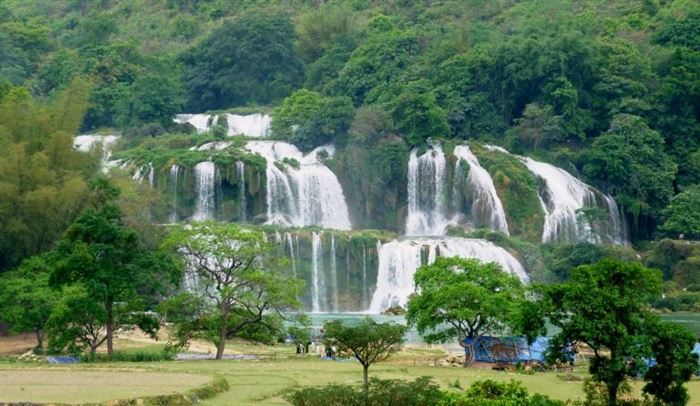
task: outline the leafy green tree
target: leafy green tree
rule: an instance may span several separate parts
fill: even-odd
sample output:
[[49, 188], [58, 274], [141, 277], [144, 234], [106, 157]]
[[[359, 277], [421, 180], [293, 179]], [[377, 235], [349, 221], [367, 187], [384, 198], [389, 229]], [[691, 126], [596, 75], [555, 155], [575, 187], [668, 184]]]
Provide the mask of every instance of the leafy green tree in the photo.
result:
[[65, 89], [57, 94], [50, 103], [40, 103], [34, 100], [24, 88], [12, 88], [0, 103], [0, 196], [0, 214], [5, 220], [0, 223], [0, 270], [16, 267], [23, 258], [51, 249], [54, 243], [85, 207], [89, 191], [87, 179], [93, 174], [100, 159], [94, 154], [77, 151], [73, 146], [72, 136], [76, 133], [88, 104], [90, 85], [84, 78], [77, 78]]
[[535, 102], [526, 106], [522, 116], [514, 121], [516, 125], [508, 131], [508, 136], [512, 138], [515, 144], [522, 147], [528, 147], [536, 149], [560, 141], [565, 138], [565, 131], [562, 126], [563, 122], [560, 116], [555, 115], [552, 107], [548, 105], [541, 106]]
[[[109, 336], [105, 331], [105, 327], [111, 323], [113, 333], [127, 331], [137, 328], [155, 338], [159, 327], [159, 319], [143, 311], [143, 304], [141, 300], [131, 300], [114, 304], [111, 311], [95, 300], [93, 296], [86, 287], [81, 284], [68, 285], [61, 289], [61, 295], [60, 299], [53, 308], [46, 325], [49, 340], [48, 351], [54, 353], [58, 353], [65, 350], [72, 354], [79, 354], [87, 350], [93, 357], [97, 349], [109, 340]], [[108, 351], [109, 356], [114, 354]]]
[[175, 227], [164, 242], [165, 247], [182, 254], [186, 265], [191, 297], [181, 295], [175, 303], [182, 304], [186, 312], [179, 311], [173, 321], [180, 326], [175, 328], [180, 333], [179, 341], [184, 342], [193, 337], [203, 338], [213, 343], [217, 348], [216, 359], [222, 359], [227, 339], [243, 335], [256, 340], [267, 340], [273, 334], [282, 330], [279, 321], [283, 312], [298, 307], [298, 297], [303, 283], [291, 277], [281, 266], [274, 254], [275, 247], [266, 241], [261, 232], [229, 224], [205, 222]]
[[194, 111], [202, 111], [252, 103], [268, 103], [286, 96], [292, 92], [303, 80], [302, 66], [294, 51], [295, 32], [289, 17], [282, 14], [274, 14], [249, 12], [225, 23], [221, 28], [214, 31], [201, 43], [191, 49], [183, 55], [184, 69], [184, 84], [188, 91], [188, 107]]
[[14, 332], [21, 332], [30, 331], [34, 332], [37, 340], [36, 351], [39, 352], [43, 351], [46, 326], [52, 311], [61, 296], [60, 292], [50, 288], [49, 283], [51, 268], [46, 258], [41, 256], [27, 258], [17, 270], [0, 275], [0, 318], [9, 324]]
[[651, 336], [651, 350], [654, 356], [655, 363], [643, 377], [647, 382], [643, 389], [644, 393], [653, 396], [658, 404], [683, 406], [687, 404], [690, 398], [684, 385], [696, 374], [699, 368], [697, 355], [693, 351], [696, 340], [692, 333], [682, 326], [668, 323], [657, 322], [649, 326], [649, 332]]
[[439, 138], [448, 136], [450, 132], [447, 120], [447, 115], [442, 108], [438, 106], [434, 92], [429, 89], [426, 82], [416, 81], [403, 86], [399, 95], [388, 103], [394, 121], [399, 131], [404, 135], [407, 142], [410, 146], [422, 145], [427, 139], [432, 137]]
[[[659, 133], [649, 128], [642, 118], [625, 114], [621, 114], [614, 117], [609, 131], [597, 138], [590, 149], [584, 152], [584, 162], [583, 170], [586, 175], [595, 180], [608, 192], [612, 193], [627, 213], [632, 214], [637, 220], [642, 216], [653, 216], [666, 206], [673, 193], [673, 181], [677, 168], [671, 157], [664, 152], [664, 141]], [[640, 227], [635, 221], [635, 226]]]
[[662, 215], [665, 220], [664, 224], [659, 229], [672, 237], [683, 235], [687, 238], [692, 239], [696, 239], [700, 238], [700, 185], [693, 185], [672, 198], [668, 206], [662, 211]]
[[377, 100], [389, 83], [398, 83], [404, 70], [416, 60], [420, 50], [420, 46], [417, 35], [412, 32], [393, 31], [379, 32], [369, 37], [366, 42], [354, 50], [349, 60], [338, 74], [338, 78], [329, 84], [329, 90], [334, 94], [340, 94], [350, 97], [356, 106], [361, 105], [368, 97], [372, 100]]
[[406, 316], [408, 323], [415, 326], [427, 343], [444, 342], [457, 338], [459, 344], [465, 347], [465, 366], [471, 362], [475, 354], [474, 343], [486, 333], [495, 334], [505, 331], [516, 323], [519, 306], [524, 300], [524, 288], [518, 278], [503, 271], [497, 263], [483, 263], [473, 259], [450, 258], [440, 257], [433, 264], [423, 266], [416, 271], [414, 279], [418, 293], [409, 299]]
[[304, 150], [309, 150], [315, 147], [335, 140], [344, 143], [340, 136], [345, 136], [352, 122], [354, 114], [354, 109], [349, 98], [345, 97], [323, 97], [317, 92], [301, 89], [285, 99], [280, 107], [274, 112], [271, 127], [272, 131], [275, 136], [286, 138]]
[[660, 272], [643, 267], [638, 264], [609, 259], [605, 259], [595, 264], [580, 266], [572, 271], [570, 279], [563, 283], [545, 287], [543, 292], [547, 316], [552, 324], [561, 330], [553, 338], [547, 354], [550, 360], [568, 361], [567, 345], [576, 341], [584, 343], [594, 351], [589, 368], [594, 380], [605, 385], [607, 392], [607, 403], [612, 406], [617, 404], [618, 390], [628, 377], [637, 375], [645, 357], [649, 357], [651, 353], [648, 347], [647, 334], [653, 335], [653, 331], [646, 331], [650, 314], [647, 309], [647, 302], [660, 294], [661, 278]]
[[379, 323], [366, 316], [357, 326], [345, 325], [342, 320], [332, 320], [324, 324], [324, 340], [326, 345], [337, 346], [339, 352], [350, 352], [361, 364], [363, 368], [363, 381], [365, 396], [369, 394], [368, 369], [373, 364], [385, 360], [400, 349], [401, 344], [405, 341], [406, 326], [389, 323]]
[[301, 56], [307, 61], [312, 61], [317, 59], [341, 42], [349, 41], [359, 32], [359, 25], [357, 16], [348, 3], [324, 3], [319, 8], [310, 10], [299, 16], [296, 21], [297, 47]]
[[116, 107], [117, 111], [116, 123], [123, 128], [132, 128], [145, 123], [156, 122], [165, 128], [170, 127], [175, 114], [181, 112], [184, 102], [184, 91], [178, 79], [173, 76], [161, 74], [148, 74], [138, 78], [129, 86], [123, 98], [119, 100]]
[[[171, 284], [179, 283], [180, 275], [170, 258], [163, 253], [149, 251], [143, 247], [136, 232], [124, 226], [122, 212], [110, 202], [98, 209], [88, 209], [69, 227], [53, 254], [54, 270], [50, 280], [54, 286], [78, 285], [76, 296], [62, 304], [65, 311], [54, 317], [54, 330], [60, 338], [54, 340], [62, 345], [75, 347], [75, 341], [86, 342], [82, 338], [88, 332], [91, 338], [89, 346], [92, 353], [101, 343], [106, 342], [108, 355], [113, 355], [113, 339], [117, 333], [135, 327], [147, 326], [150, 332], [154, 323], [144, 313], [144, 289], [161, 292]], [[72, 315], [85, 319], [71, 319]], [[69, 335], [63, 334], [62, 331], [70, 331]]]

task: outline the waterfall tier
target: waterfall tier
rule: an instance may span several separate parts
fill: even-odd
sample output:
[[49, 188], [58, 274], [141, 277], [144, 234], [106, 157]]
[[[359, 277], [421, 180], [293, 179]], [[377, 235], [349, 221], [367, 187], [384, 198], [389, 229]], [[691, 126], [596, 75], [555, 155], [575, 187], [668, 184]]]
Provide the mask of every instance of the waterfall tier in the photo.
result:
[[445, 169], [447, 161], [440, 145], [434, 145], [431, 150], [418, 157], [416, 150], [412, 150], [408, 164], [408, 212], [406, 220], [406, 234], [419, 236], [430, 235], [442, 235], [449, 222], [446, 216], [446, 210], [444, 190], [446, 183]]
[[115, 164], [110, 159], [112, 154], [112, 150], [117, 141], [121, 138], [119, 135], [106, 135], [86, 134], [74, 137], [74, 148], [86, 152], [91, 150], [99, 145], [102, 149], [101, 169], [105, 174]]
[[502, 266], [504, 270], [516, 275], [524, 282], [529, 281], [529, 277], [518, 260], [507, 251], [485, 240], [460, 238], [423, 238], [421, 239], [409, 239], [395, 240], [382, 245], [379, 250], [379, 261], [377, 277], [377, 285], [369, 309], [369, 313], [380, 313], [393, 306], [405, 306], [410, 295], [415, 292], [413, 277], [417, 269], [422, 265], [433, 263], [438, 256], [455, 256], [463, 258], [475, 258], [485, 262], [495, 262]]
[[[607, 242], [618, 244], [623, 244], [626, 240], [626, 233], [624, 223], [619, 209], [613, 198], [599, 192], [562, 169], [547, 163], [537, 161], [528, 157], [515, 156], [520, 159], [531, 173], [543, 180], [544, 185], [539, 190], [540, 203], [545, 214], [542, 242], [568, 242], [587, 241], [596, 243]], [[585, 209], [598, 209], [602, 211], [604, 219], [596, 219], [597, 214], [586, 218]], [[509, 154], [504, 148], [492, 146], [485, 146], [489, 150]]]
[[267, 224], [299, 227], [315, 225], [325, 228], [344, 230], [351, 229], [348, 207], [340, 184], [334, 173], [322, 163], [320, 158], [333, 155], [335, 149], [331, 146], [318, 147], [307, 155], [302, 154], [294, 145], [285, 142], [269, 141], [250, 141], [245, 148], [264, 157], [267, 163], [266, 172], [266, 183]]
[[416, 149], [412, 151], [408, 163], [408, 211], [405, 230], [407, 236], [439, 236], [444, 235], [449, 225], [461, 225], [471, 229], [483, 227], [509, 234], [506, 214], [490, 175], [480, 164], [477, 158], [466, 145], [455, 146], [453, 154], [456, 161], [453, 166], [448, 164], [448, 160], [440, 145], [434, 144], [432, 148], [418, 157]]
[[215, 218], [216, 202], [216, 192], [218, 179], [216, 165], [210, 161], [204, 161], [197, 164], [194, 168], [197, 196], [196, 208], [192, 219], [199, 221], [207, 220]]
[[210, 114], [178, 114], [174, 120], [176, 123], [183, 124], [187, 123], [191, 125], [196, 129], [198, 133], [203, 133], [208, 131], [215, 125], [219, 125], [227, 127], [227, 136], [240, 135], [257, 138], [267, 137], [270, 129], [271, 117], [265, 114], [256, 113], [247, 115], [229, 114], [216, 115]]
[[[463, 178], [464, 166], [463, 161], [468, 164], [467, 186], [463, 194], [467, 202], [470, 202], [471, 215], [476, 225], [487, 227], [494, 230], [500, 231], [509, 236], [508, 226], [505, 211], [500, 199], [497, 194], [493, 181], [490, 175], [480, 164], [477, 158], [466, 145], [455, 146], [454, 154], [458, 159], [455, 172], [455, 179]], [[455, 180], [455, 186], [460, 183]], [[458, 196], [457, 192], [454, 196]]]

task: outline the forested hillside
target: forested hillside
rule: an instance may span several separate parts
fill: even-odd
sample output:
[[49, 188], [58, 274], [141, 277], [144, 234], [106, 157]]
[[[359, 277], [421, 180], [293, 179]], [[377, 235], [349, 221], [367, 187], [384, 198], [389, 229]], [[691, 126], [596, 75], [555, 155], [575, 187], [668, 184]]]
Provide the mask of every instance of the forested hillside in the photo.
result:
[[[405, 175], [409, 149], [426, 147], [428, 140], [471, 140], [505, 147], [511, 151], [557, 165], [613, 197], [624, 213], [634, 243], [668, 237], [700, 238], [700, 4], [690, 0], [577, 1], [569, 0], [362, 0], [340, 1], [304, 0], [277, 1], [237, 0], [0, 0], [0, 213], [5, 220], [0, 227], [0, 267], [14, 266], [25, 256], [47, 249], [91, 197], [86, 183], [97, 164], [70, 157], [66, 136], [108, 128], [123, 132], [127, 146], [155, 146], [159, 140], [174, 146], [171, 134], [187, 130], [173, 123], [174, 114], [248, 109], [273, 112], [272, 136], [292, 142], [304, 152], [329, 142], [348, 149], [328, 165], [347, 176], [340, 182], [355, 185], [363, 193], [348, 197], [366, 201], [367, 210], [382, 214], [381, 221], [368, 217], [366, 227], [379, 227], [394, 222], [391, 201], [403, 199], [395, 180]], [[51, 201], [60, 219], [36, 225], [40, 202]], [[525, 237], [536, 214], [525, 213], [514, 224]], [[506, 162], [484, 152], [478, 155], [491, 172]], [[522, 196], [504, 184], [505, 193]], [[527, 210], [508, 200], [513, 210]], [[64, 193], [77, 200], [63, 203]]]

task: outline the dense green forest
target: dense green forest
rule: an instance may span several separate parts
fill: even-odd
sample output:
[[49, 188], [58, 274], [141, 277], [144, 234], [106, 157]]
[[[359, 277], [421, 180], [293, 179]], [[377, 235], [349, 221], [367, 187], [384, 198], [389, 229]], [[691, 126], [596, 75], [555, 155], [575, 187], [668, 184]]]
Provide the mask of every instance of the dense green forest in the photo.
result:
[[[273, 136], [289, 139], [305, 151], [330, 141], [365, 149], [334, 164], [351, 167], [361, 160], [382, 163], [376, 168], [358, 168], [357, 183], [367, 169], [377, 172], [384, 181], [367, 186], [371, 195], [392, 194], [392, 179], [406, 169], [400, 158], [411, 147], [424, 145], [428, 139], [469, 139], [498, 145], [559, 165], [615, 198], [627, 217], [632, 240], [639, 243], [664, 237], [700, 238], [700, 4], [689, 0], [580, 1], [446, 0], [259, 1], [255, 0], [0, 0], [0, 212], [5, 220], [0, 227], [0, 268], [13, 267], [23, 258], [49, 248], [92, 197], [88, 184], [98, 162], [71, 151], [69, 135], [107, 128], [121, 130], [133, 146], [149, 137], [184, 131], [171, 122], [176, 112], [203, 112], [245, 107], [273, 109]], [[136, 216], [149, 194], [134, 191], [129, 202]]]

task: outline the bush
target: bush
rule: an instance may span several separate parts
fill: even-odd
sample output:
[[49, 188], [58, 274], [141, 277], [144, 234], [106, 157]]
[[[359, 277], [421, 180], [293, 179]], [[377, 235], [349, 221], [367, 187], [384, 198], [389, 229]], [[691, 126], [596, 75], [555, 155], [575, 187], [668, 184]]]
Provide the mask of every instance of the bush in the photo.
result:
[[431, 406], [440, 404], [445, 394], [427, 377], [422, 377], [410, 382], [395, 380], [382, 380], [374, 378], [369, 379], [369, 395], [366, 404], [362, 386], [338, 385], [334, 384], [319, 388], [306, 388], [295, 391], [285, 396], [286, 400], [295, 406], [323, 406], [332, 405], [355, 406]]
[[176, 351], [172, 351], [172, 347], [166, 347], [158, 351], [148, 350], [116, 351], [110, 356], [106, 354], [86, 354], [80, 357], [82, 362], [149, 362], [170, 361], [175, 359]]
[[[369, 397], [365, 403], [364, 395], [360, 386], [340, 385], [334, 384], [318, 388], [305, 388], [297, 390], [286, 395], [285, 399], [295, 406], [324, 406], [331, 405], [354, 406], [397, 406], [401, 405], [414, 406], [430, 405], [451, 406], [470, 406], [475, 405], [498, 406], [563, 406], [564, 402], [554, 400], [539, 394], [529, 395], [527, 389], [519, 382], [513, 381], [502, 383], [490, 380], [476, 382], [465, 392], [444, 392], [428, 377], [421, 377], [412, 382], [396, 380], [382, 380], [374, 378], [370, 379]], [[458, 380], [449, 386], [461, 389]]]
[[465, 393], [445, 393], [441, 406], [469, 406], [473, 405], [498, 406], [555, 406], [564, 405], [564, 402], [553, 400], [545, 396], [538, 394], [530, 396], [527, 390], [520, 382], [512, 381], [505, 383], [488, 380], [474, 382]]

